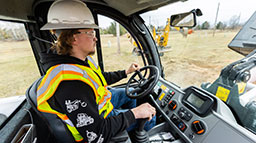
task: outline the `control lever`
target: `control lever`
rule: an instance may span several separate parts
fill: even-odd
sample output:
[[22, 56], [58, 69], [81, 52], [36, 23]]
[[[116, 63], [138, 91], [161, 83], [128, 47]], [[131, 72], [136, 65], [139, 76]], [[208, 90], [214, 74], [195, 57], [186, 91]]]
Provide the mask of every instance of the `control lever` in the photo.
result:
[[138, 119], [138, 127], [136, 131], [135, 132], [135, 137], [134, 142], [139, 143], [149, 143], [149, 137], [147, 131], [144, 130], [145, 123], [146, 123], [148, 119]]
[[146, 123], [148, 119], [138, 119], [138, 131], [143, 131], [144, 129], [145, 123]]

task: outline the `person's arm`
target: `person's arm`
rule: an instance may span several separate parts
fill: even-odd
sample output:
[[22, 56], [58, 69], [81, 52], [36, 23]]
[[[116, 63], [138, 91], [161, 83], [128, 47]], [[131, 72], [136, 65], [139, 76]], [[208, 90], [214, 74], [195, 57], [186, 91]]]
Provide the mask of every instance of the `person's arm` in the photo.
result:
[[103, 75], [106, 80], [108, 85], [114, 84], [115, 83], [121, 80], [122, 79], [127, 77], [126, 72], [125, 74], [125, 70], [120, 71], [119, 69], [119, 71], [111, 72], [102, 72]]
[[128, 77], [126, 76], [132, 73], [137, 70], [139, 70], [139, 65], [135, 63], [132, 63], [128, 69], [126, 70], [119, 71], [113, 72], [103, 72], [103, 76], [104, 76], [108, 84], [109, 85], [110, 85], [119, 81], [122, 79]]
[[99, 115], [98, 109], [98, 105], [97, 105], [95, 100], [95, 96], [92, 89], [88, 85], [83, 82], [79, 81], [62, 81], [59, 86], [55, 93], [55, 97], [57, 101], [61, 107], [64, 112], [72, 122], [79, 132], [84, 138], [86, 141], [95, 142], [99, 140], [103, 140], [103, 142], [107, 142], [114, 136], [118, 133], [124, 130], [136, 121], [133, 113], [130, 109], [128, 112], [122, 113], [117, 116], [109, 117], [105, 119]]

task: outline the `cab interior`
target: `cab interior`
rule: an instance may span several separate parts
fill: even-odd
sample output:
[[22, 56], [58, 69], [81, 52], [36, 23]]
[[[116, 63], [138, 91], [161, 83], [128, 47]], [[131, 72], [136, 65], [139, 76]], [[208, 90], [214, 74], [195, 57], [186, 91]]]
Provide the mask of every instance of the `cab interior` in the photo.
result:
[[[84, 0], [86, 4], [92, 12], [97, 25], [99, 15], [108, 17], [116, 21], [126, 29], [139, 47], [139, 51], [142, 65], [147, 67], [140, 72], [149, 81], [147, 86], [142, 89], [143, 97], [136, 100], [140, 103], [148, 102], [157, 109], [157, 125], [149, 131], [145, 132], [139, 127], [137, 131], [138, 136], [134, 135], [136, 131], [131, 133], [123, 132], [115, 136], [111, 141], [123, 143], [136, 142], [136, 137], [141, 137], [146, 138], [152, 142], [189, 143], [210, 143], [223, 142], [252, 143], [256, 142], [256, 137], [254, 124], [249, 121], [255, 119], [254, 114], [248, 119], [247, 126], [243, 124], [232, 107], [236, 103], [237, 99], [230, 98], [229, 102], [233, 104], [228, 104], [216, 97], [217, 91], [221, 92], [220, 86], [230, 90], [238, 86], [230, 83], [228, 75], [224, 74], [214, 83], [203, 86], [203, 88], [199, 88], [192, 85], [184, 89], [173, 83], [164, 79], [164, 69], [161, 63], [160, 54], [151, 34], [144, 21], [139, 14], [179, 1], [179, 0], [131, 0], [118, 1], [112, 0]], [[42, 77], [35, 81], [26, 91], [26, 98], [0, 127], [1, 142], [17, 142], [21, 141], [26, 142], [65, 142], [72, 139], [69, 132], [63, 126], [58, 117], [38, 112], [35, 107], [36, 102], [34, 95], [39, 82], [46, 72], [44, 66], [40, 61], [40, 53], [48, 52], [52, 44], [57, 38], [48, 31], [41, 31], [40, 28], [46, 23], [48, 10], [53, 1], [51, 0], [30, 0], [22, 1], [14, 0], [6, 1], [0, 0], [0, 20], [13, 21], [23, 23], [25, 27], [39, 71]], [[108, 67], [103, 57], [100, 31], [96, 29], [96, 35], [98, 40], [96, 48], [97, 50], [96, 59], [103, 72]], [[132, 87], [137, 88], [140, 83], [126, 81], [122, 84], [114, 85], [116, 87]], [[255, 104], [251, 102], [250, 108], [246, 108], [246, 113], [256, 113], [254, 109]], [[243, 59], [254, 57], [253, 53]], [[180, 0], [182, 3], [187, 0]], [[137, 80], [144, 80], [144, 77]], [[49, 120], [54, 120], [54, 122], [49, 122]]]

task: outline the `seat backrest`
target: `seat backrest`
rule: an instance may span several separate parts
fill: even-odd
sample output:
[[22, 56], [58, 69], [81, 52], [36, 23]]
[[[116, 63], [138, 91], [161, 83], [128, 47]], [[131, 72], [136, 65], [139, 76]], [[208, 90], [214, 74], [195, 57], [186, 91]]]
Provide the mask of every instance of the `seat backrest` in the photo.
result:
[[64, 122], [60, 119], [57, 115], [48, 113], [41, 112], [37, 110], [37, 94], [36, 92], [39, 85], [40, 84], [43, 77], [42, 75], [42, 77], [33, 83], [26, 92], [26, 98], [29, 103], [38, 116], [44, 120], [50, 131], [54, 136], [58, 143], [59, 142], [61, 143], [66, 142], [71, 143], [75, 142], [75, 141], [71, 133], [68, 129]]
[[[71, 133], [68, 129], [64, 122], [60, 119], [57, 115], [43, 112], [38, 111], [37, 108], [37, 89], [42, 80], [43, 76], [40, 78], [31, 85], [26, 92], [26, 98], [29, 103], [38, 116], [43, 120], [48, 127], [52, 135], [54, 135], [55, 138], [57, 142], [62, 143], [75, 143], [75, 141]], [[121, 132], [111, 139], [110, 143], [131, 143], [127, 131], [122, 131], [124, 132]]]

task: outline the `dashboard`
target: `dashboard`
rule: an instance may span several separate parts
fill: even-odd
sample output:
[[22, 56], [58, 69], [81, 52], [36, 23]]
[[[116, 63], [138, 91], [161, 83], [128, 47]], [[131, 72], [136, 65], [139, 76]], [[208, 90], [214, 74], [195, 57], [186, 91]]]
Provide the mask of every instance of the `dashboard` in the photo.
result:
[[153, 90], [153, 94], [155, 98], [154, 103], [165, 119], [172, 128], [179, 136], [184, 142], [199, 143], [225, 143], [229, 142], [240, 143], [256, 143], [256, 135], [238, 125], [232, 113], [228, 107], [220, 100], [210, 93], [202, 89], [192, 86], [185, 89], [182, 89], [174, 84], [166, 81], [164, 79], [160, 78]]

